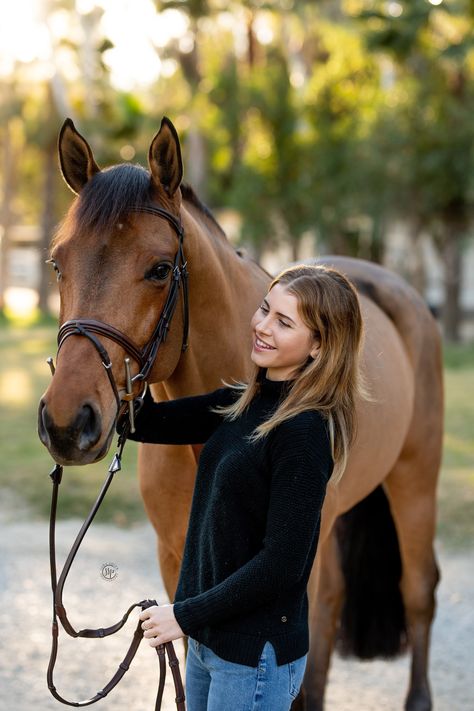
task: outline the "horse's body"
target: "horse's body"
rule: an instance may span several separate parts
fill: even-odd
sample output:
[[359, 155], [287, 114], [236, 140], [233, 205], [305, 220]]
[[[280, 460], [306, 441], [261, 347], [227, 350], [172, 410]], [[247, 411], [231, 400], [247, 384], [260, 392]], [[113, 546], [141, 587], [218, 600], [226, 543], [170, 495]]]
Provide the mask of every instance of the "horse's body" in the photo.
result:
[[[420, 297], [403, 280], [375, 264], [343, 257], [325, 257], [317, 262], [331, 264], [345, 273], [358, 288], [366, 331], [363, 366], [374, 402], [359, 402], [357, 414], [358, 432], [344, 477], [336, 487], [329, 487], [323, 510], [320, 543], [309, 586], [311, 644], [303, 688], [294, 708], [321, 711], [329, 662], [335, 641], [346, 588], [340, 551], [340, 517], [383, 484], [396, 525], [403, 571], [401, 586], [407, 622], [408, 643], [412, 654], [412, 670], [406, 711], [429, 711], [431, 704], [427, 673], [430, 628], [434, 612], [434, 593], [438, 577], [433, 549], [436, 483], [440, 464], [443, 410], [441, 348], [437, 326]], [[233, 249], [214, 220], [187, 188], [180, 201], [181, 165], [177, 135], [166, 122], [150, 147], [151, 197], [181, 218], [185, 231], [184, 246], [188, 262], [190, 297], [190, 330], [188, 351], [180, 353], [182, 318], [179, 308], [150, 378], [156, 399], [168, 399], [212, 390], [232, 378], [245, 379], [250, 362], [251, 341], [250, 318], [267, 288], [271, 275]], [[128, 179], [119, 166], [101, 174], [86, 143], [69, 123], [60, 136], [61, 165], [67, 182], [81, 197], [69, 214], [56, 241], [52, 255], [63, 273], [61, 321], [75, 317], [101, 319], [133, 336], [138, 345], [146, 342], [163, 302], [166, 286], [142, 276], [153, 260], [171, 260], [177, 245], [173, 233], [154, 216], [141, 214], [127, 215], [125, 209], [141, 196], [130, 188], [121, 198], [125, 211], [118, 224], [116, 214], [109, 210], [109, 220], [93, 220], [94, 211], [79, 207], [100, 193], [115, 199], [109, 183]], [[66, 463], [87, 463], [106, 455], [117, 410], [101, 365], [86, 339], [70, 338], [61, 351], [55, 375], [40, 407], [40, 435], [55, 457]], [[142, 445], [139, 454], [139, 479], [146, 511], [157, 533], [160, 567], [168, 595], [173, 599], [179, 572], [200, 446]], [[117, 383], [124, 383], [119, 364], [124, 355], [116, 343], [107, 343]], [[381, 649], [374, 633], [366, 656], [375, 656]]]

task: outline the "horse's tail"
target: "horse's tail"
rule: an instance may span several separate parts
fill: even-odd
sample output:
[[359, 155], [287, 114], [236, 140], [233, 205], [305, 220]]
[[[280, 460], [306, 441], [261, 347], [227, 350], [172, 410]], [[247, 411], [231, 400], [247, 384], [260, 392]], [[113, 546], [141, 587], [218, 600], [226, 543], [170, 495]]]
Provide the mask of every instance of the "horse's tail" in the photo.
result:
[[392, 658], [406, 649], [406, 633], [405, 612], [399, 585], [402, 569], [398, 539], [388, 500], [381, 485], [366, 498], [338, 519], [336, 526], [342, 569], [345, 581], [345, 599], [342, 611], [337, 648], [344, 657], [354, 655], [361, 659], [372, 659], [376, 657]]

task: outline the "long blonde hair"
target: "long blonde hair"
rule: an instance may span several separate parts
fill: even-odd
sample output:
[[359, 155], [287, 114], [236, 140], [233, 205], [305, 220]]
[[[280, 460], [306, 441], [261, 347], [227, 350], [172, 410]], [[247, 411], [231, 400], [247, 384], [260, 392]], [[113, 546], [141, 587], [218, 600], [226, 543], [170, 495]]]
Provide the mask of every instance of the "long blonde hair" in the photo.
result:
[[[261, 439], [280, 423], [306, 410], [319, 410], [327, 420], [334, 466], [330, 482], [337, 483], [343, 475], [347, 462], [349, 449], [356, 436], [355, 402], [357, 397], [372, 400], [360, 369], [360, 359], [364, 335], [363, 323], [357, 293], [349, 279], [336, 269], [321, 265], [298, 265], [282, 271], [270, 284], [269, 291], [277, 284], [283, 285], [287, 291], [297, 297], [299, 313], [304, 323], [320, 341], [320, 348], [314, 360], [309, 356], [306, 362], [296, 370], [296, 376], [288, 393], [273, 414], [256, 428], [250, 437], [253, 442]], [[247, 383], [225, 384], [241, 392], [240, 397], [231, 405], [214, 408], [228, 419], [233, 420], [243, 413], [259, 390], [264, 369], [254, 364]]]

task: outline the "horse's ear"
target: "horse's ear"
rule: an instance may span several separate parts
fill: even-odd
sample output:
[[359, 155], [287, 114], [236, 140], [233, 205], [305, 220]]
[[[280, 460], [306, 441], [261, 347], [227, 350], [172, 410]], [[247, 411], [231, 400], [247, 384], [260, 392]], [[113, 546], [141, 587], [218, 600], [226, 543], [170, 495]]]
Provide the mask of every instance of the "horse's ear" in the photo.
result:
[[60, 165], [62, 174], [67, 184], [74, 193], [78, 194], [84, 186], [100, 169], [94, 159], [91, 148], [87, 142], [79, 133], [76, 129], [71, 119], [67, 118], [64, 123], [59, 134], [58, 147]]
[[169, 196], [172, 197], [180, 185], [182, 180], [183, 170], [180, 145], [178, 135], [175, 128], [172, 123], [167, 117], [163, 117], [159, 131], [154, 138], [150, 146], [148, 159], [153, 180], [157, 186], [161, 185]]

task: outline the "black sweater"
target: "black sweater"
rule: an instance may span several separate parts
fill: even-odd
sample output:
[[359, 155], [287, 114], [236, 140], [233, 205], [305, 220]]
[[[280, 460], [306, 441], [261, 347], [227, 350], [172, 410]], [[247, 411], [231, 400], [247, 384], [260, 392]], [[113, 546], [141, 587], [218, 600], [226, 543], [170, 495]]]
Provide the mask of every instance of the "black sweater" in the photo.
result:
[[184, 633], [204, 644], [226, 660], [256, 667], [265, 642], [270, 639], [275, 649], [278, 664], [288, 663], [304, 655], [309, 648], [307, 583], [318, 544], [321, 510], [328, 480], [333, 468], [328, 431], [321, 413], [316, 410], [307, 410], [282, 423], [254, 445], [245, 438], [275, 410], [291, 381], [272, 381], [263, 376], [259, 391], [243, 415], [233, 421], [225, 420], [222, 415], [209, 412], [209, 407], [232, 402], [237, 397], [235, 389], [224, 387], [206, 394], [157, 403], [147, 402], [137, 418], [137, 430], [133, 438], [142, 442], [186, 444], [206, 442], [200, 456], [182, 564], [174, 604], [175, 616]]

